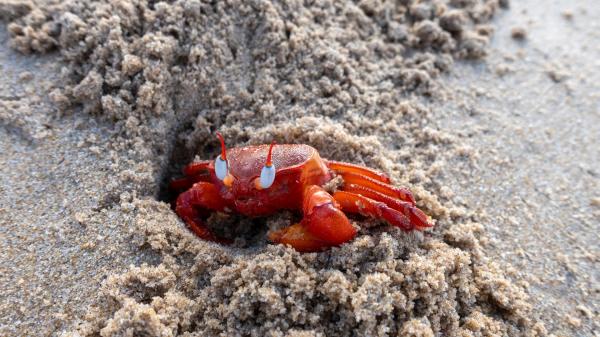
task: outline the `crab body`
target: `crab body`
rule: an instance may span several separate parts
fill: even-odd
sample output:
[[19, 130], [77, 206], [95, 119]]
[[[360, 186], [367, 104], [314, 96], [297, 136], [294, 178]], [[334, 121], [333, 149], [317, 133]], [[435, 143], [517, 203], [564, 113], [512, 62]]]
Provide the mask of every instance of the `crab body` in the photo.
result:
[[256, 182], [259, 178], [261, 170], [266, 161], [269, 145], [261, 145], [235, 148], [228, 151], [229, 158], [236, 158], [236, 160], [230, 160], [230, 174], [234, 177], [231, 186], [227, 186], [214, 175], [210, 178], [220, 192], [222, 199], [227, 202], [228, 208], [235, 212], [248, 216], [263, 216], [272, 214], [283, 209], [300, 209], [302, 202], [302, 195], [305, 187], [311, 185], [321, 185], [330, 180], [331, 176], [327, 167], [314, 148], [306, 145], [278, 145], [272, 157], [273, 166], [277, 167], [276, 178], [269, 188], [259, 189]]
[[[307, 145], [263, 145], [232, 148], [226, 151], [221, 135], [222, 154], [214, 160], [191, 163], [183, 169], [186, 177], [170, 183], [173, 189], [186, 190], [179, 195], [175, 203], [175, 210], [193, 232], [203, 239], [220, 242], [226, 241], [216, 237], [203, 223], [208, 211], [235, 212], [251, 217], [266, 216], [282, 210], [301, 210], [304, 216], [299, 223], [269, 233], [269, 239], [277, 243], [288, 244], [301, 252], [316, 251], [341, 244], [354, 238], [357, 232], [344, 213], [357, 213], [382, 219], [405, 230], [422, 230], [430, 226], [426, 215], [416, 207], [411, 193], [406, 189], [392, 186], [387, 176], [368, 168], [346, 163], [323, 160], [316, 149]], [[340, 174], [344, 181], [343, 187], [332, 195], [321, 187]]]

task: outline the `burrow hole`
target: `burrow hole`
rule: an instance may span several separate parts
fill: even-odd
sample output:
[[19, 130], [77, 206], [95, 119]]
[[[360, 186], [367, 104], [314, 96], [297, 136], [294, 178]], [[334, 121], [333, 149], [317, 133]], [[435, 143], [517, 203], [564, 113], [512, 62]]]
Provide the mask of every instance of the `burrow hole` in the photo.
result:
[[[293, 212], [286, 211], [278, 212], [270, 216], [251, 218], [234, 213], [224, 213], [209, 211], [203, 211], [202, 217], [208, 228], [219, 237], [234, 241], [233, 246], [243, 248], [262, 247], [268, 245], [267, 234], [269, 229], [285, 227], [295, 222], [300, 221], [301, 215]], [[184, 167], [195, 160], [206, 160], [214, 158], [219, 154], [220, 146], [216, 137], [212, 140], [208, 140], [205, 144], [196, 144], [191, 148], [186, 145], [186, 135], [190, 134], [193, 130], [191, 123], [176, 131], [173, 137], [171, 150], [167, 157], [168, 162], [161, 174], [157, 199], [170, 205], [175, 213], [175, 202], [179, 194], [186, 190], [174, 190], [169, 186], [172, 180], [184, 177], [182, 171]], [[235, 146], [235, 143], [228, 146]]]

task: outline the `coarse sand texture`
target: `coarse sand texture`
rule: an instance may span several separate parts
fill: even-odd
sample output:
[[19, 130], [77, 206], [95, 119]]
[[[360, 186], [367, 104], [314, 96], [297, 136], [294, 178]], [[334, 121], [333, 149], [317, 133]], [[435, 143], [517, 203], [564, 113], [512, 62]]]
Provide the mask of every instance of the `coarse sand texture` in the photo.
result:
[[[513, 282], [501, 266], [489, 260], [482, 249], [484, 227], [437, 179], [449, 160], [471, 161], [472, 155], [455, 136], [431, 125], [431, 112], [422, 101], [443, 99], [437, 77], [451, 68], [456, 59], [481, 59], [493, 29], [488, 23], [493, 15], [508, 3], [502, 0], [360, 1], [145, 1], [101, 0], [92, 2], [68, 0], [29, 2], [8, 1], [0, 4], [0, 17], [6, 21], [12, 47], [23, 54], [58, 52], [62, 58], [61, 81], [49, 95], [61, 120], [83, 115], [81, 129], [104, 124], [111, 136], [81, 143], [100, 158], [105, 175], [92, 181], [99, 204], [81, 208], [69, 216], [86, 232], [109, 227], [137, 259], [125, 271], [103, 265], [101, 286], [79, 296], [91, 296], [89, 305], [61, 318], [62, 325], [48, 335], [83, 336], [533, 336], [547, 333], [538, 320], [522, 285]], [[409, 187], [415, 194], [418, 206], [431, 216], [436, 227], [425, 233], [406, 233], [376, 221], [355, 219], [361, 229], [355, 241], [321, 253], [301, 254], [288, 247], [267, 243], [266, 231], [298, 220], [299, 214], [285, 212], [267, 218], [249, 219], [235, 215], [215, 214], [208, 220], [213, 228], [238, 239], [231, 247], [203, 241], [194, 236], [171, 209], [167, 184], [192, 159], [213, 159], [219, 152], [215, 131], [221, 131], [229, 145], [304, 143], [315, 147], [324, 158], [366, 165], [388, 173], [395, 184]], [[17, 311], [4, 314], [0, 318], [0, 334], [36, 334], [36, 317]]]

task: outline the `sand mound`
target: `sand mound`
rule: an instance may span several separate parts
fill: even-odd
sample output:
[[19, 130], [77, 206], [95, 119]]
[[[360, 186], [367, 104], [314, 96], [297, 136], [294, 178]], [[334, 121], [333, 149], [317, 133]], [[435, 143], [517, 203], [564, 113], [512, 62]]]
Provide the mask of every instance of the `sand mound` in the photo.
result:
[[171, 335], [184, 332], [195, 332], [199, 335], [264, 335], [273, 336], [301, 334], [308, 335], [433, 335], [437, 333], [458, 334], [533, 334], [528, 316], [530, 308], [523, 291], [504, 278], [498, 268], [481, 257], [479, 245], [472, 235], [482, 229], [477, 224], [457, 225], [455, 230], [446, 232], [444, 241], [412, 236], [396, 231], [370, 233], [361, 236], [351, 243], [324, 253], [302, 254], [281, 246], [271, 246], [252, 249], [232, 249], [210, 244], [200, 244], [196, 238], [185, 230], [165, 205], [152, 201], [134, 201], [128, 208], [134, 212], [134, 222], [139, 231], [136, 240], [159, 252], [163, 258], [157, 266], [132, 267], [129, 272], [109, 278], [99, 293], [101, 300], [77, 331], [84, 335], [99, 332], [103, 335], [121, 334], [129, 329], [154, 335]]
[[[65, 111], [85, 112], [113, 122], [119, 136], [105, 148], [128, 153], [130, 162], [115, 164], [120, 182], [107, 197], [105, 207], [118, 211], [125, 233], [140, 250], [154, 251], [155, 260], [110, 277], [100, 290], [96, 304], [73, 330], [72, 335], [245, 335], [289, 336], [354, 335], [536, 335], [544, 332], [533, 320], [525, 292], [508, 280], [499, 267], [485, 259], [478, 239], [483, 228], [452, 202], [452, 192], [435, 181], [451, 158], [470, 159], [455, 138], [431, 125], [431, 112], [417, 102], [427, 97], [441, 98], [434, 78], [450, 68], [454, 59], [483, 57], [491, 28], [485, 24], [504, 1], [422, 1], [298, 2], [240, 1], [220, 2], [186, 1], [158, 2], [105, 0], [91, 3], [73, 0], [36, 6], [7, 5], [0, 16], [17, 18], [9, 27], [12, 46], [23, 53], [59, 50], [66, 63], [63, 73], [69, 85], [52, 93], [53, 100]], [[202, 241], [190, 234], [166, 203], [155, 200], [166, 196], [165, 182], [195, 156], [212, 159], [217, 149], [214, 132], [220, 129], [231, 146], [269, 142], [310, 144], [318, 149], [323, 157], [360, 163], [387, 171], [396, 183], [409, 186], [416, 194], [419, 206], [438, 222], [434, 232], [410, 235], [375, 222], [363, 222], [360, 237], [348, 244], [320, 254], [299, 254], [289, 248], [267, 244], [263, 235], [267, 228], [297, 215], [287, 213], [266, 219], [212, 219], [244, 226], [248, 232], [230, 248]]]

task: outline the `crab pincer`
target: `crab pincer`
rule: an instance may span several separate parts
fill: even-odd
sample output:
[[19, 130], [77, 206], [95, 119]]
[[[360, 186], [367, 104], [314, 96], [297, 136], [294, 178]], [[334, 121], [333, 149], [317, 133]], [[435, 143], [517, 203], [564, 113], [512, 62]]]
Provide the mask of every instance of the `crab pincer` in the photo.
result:
[[316, 185], [311, 185], [305, 189], [303, 201], [303, 218], [301, 222], [285, 228], [268, 233], [271, 241], [290, 245], [300, 251], [315, 251], [325, 247], [334, 246], [339, 245], [350, 240], [355, 236], [357, 231], [352, 225], [344, 213], [340, 210], [339, 205], [333, 197], [321, 187]]

